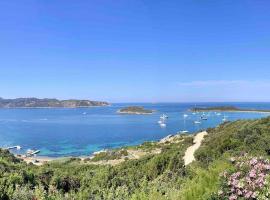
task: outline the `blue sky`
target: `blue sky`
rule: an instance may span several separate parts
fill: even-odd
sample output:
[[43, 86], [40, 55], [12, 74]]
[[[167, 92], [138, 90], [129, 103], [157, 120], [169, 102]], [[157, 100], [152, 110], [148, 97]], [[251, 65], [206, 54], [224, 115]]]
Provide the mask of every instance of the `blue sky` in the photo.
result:
[[62, 99], [70, 98], [104, 100], [112, 102], [162, 102], [215, 101], [270, 101], [270, 1], [266, 0], [257, 1], [251, 0], [236, 1], [232, 0], [215, 1], [209, 0], [169, 1], [149, 0], [116, 0], [78, 0], [74, 1], [58, 0], [53, 1], [43, 0], [15, 0], [0, 2], [0, 96], [7, 98], [24, 97], [54, 97]]

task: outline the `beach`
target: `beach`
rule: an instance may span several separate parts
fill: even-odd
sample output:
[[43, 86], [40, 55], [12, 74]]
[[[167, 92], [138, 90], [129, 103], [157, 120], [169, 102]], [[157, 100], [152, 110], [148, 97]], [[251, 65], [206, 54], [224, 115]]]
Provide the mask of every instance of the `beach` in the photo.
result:
[[[137, 146], [133, 146], [132, 148], [128, 147], [127, 148], [127, 155], [117, 159], [111, 159], [95, 161], [91, 160], [96, 156], [97, 156], [101, 153], [103, 153], [110, 152], [105, 150], [95, 152], [92, 154], [88, 156], [84, 156], [56, 157], [40, 156], [36, 155], [31, 157], [20, 156], [16, 156], [16, 157], [21, 159], [27, 163], [31, 163], [35, 165], [40, 166], [49, 162], [54, 161], [61, 161], [61, 160], [74, 158], [77, 159], [82, 162], [90, 164], [99, 165], [113, 165], [111, 166], [117, 165], [127, 160], [141, 159], [144, 156], [152, 154], [157, 154], [161, 153], [161, 149], [160, 148], [156, 148], [150, 151], [146, 151], [138, 149], [139, 145]], [[194, 144], [187, 148], [187, 149], [183, 158], [186, 166], [187, 165], [191, 163], [191, 162], [195, 160], [194, 155], [195, 151], [199, 148], [204, 138], [207, 134], [206, 130], [201, 132], [197, 133], [188, 135], [188, 137], [193, 137], [193, 142]], [[153, 143], [165, 145], [169, 144], [176, 143], [183, 141], [183, 137], [187, 137], [187, 136], [180, 134], [176, 134], [174, 135], [169, 135]], [[112, 150], [109, 151], [113, 151], [113, 148]], [[121, 151], [122, 149], [118, 150]]]

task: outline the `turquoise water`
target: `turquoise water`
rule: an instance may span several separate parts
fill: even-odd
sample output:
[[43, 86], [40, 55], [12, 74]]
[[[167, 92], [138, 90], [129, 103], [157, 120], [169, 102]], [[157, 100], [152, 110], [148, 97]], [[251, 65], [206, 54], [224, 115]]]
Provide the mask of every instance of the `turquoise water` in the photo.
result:
[[[187, 130], [191, 133], [210, 127], [214, 127], [222, 122], [223, 114], [220, 116], [215, 115], [214, 112], [207, 112], [208, 120], [202, 122], [202, 124], [194, 124], [194, 121], [200, 118], [199, 114], [194, 115], [186, 110], [194, 106], [194, 103], [170, 103], [148, 104], [140, 104], [114, 104], [108, 107], [80, 108], [74, 109], [0, 109], [0, 146], [5, 147], [15, 145], [20, 145], [23, 149], [18, 153], [22, 153], [28, 149], [41, 149], [40, 155], [57, 157], [58, 156], [67, 156], [88, 155], [98, 150], [138, 144], [144, 141], [157, 140], [169, 134], [174, 134], [179, 131], [183, 130]], [[121, 108], [130, 105], [139, 105], [149, 109], [158, 110], [152, 115], [123, 115], [115, 113]], [[270, 103], [195, 103], [199, 106], [233, 105], [242, 108], [270, 109]], [[245, 113], [229, 112], [225, 114], [228, 120], [233, 121], [239, 119], [251, 119], [265, 117], [269, 115], [264, 113]], [[164, 113], [168, 115], [167, 126], [162, 129], [158, 123], [159, 116]], [[189, 116], [184, 120], [183, 114], [187, 114]]]

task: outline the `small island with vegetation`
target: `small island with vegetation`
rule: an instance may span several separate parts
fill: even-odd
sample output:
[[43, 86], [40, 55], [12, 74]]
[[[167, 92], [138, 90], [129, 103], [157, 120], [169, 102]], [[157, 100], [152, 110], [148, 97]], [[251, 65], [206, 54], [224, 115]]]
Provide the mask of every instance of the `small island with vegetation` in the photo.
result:
[[31, 98], [26, 98], [6, 99], [0, 98], [0, 108], [74, 108], [83, 107], [102, 106], [106, 106], [111, 105], [107, 102], [99, 101], [81, 100], [77, 100], [73, 99], [69, 100], [63, 100], [44, 98], [45, 99]]
[[251, 109], [238, 108], [234, 106], [217, 106], [215, 107], [195, 107], [190, 110], [193, 112], [202, 112], [211, 111], [228, 112], [264, 112], [268, 113], [269, 112], [270, 114], [270, 110]]
[[151, 114], [155, 111], [153, 110], [148, 110], [143, 107], [139, 106], [131, 106], [123, 108], [119, 110], [118, 109], [118, 113], [123, 114]]

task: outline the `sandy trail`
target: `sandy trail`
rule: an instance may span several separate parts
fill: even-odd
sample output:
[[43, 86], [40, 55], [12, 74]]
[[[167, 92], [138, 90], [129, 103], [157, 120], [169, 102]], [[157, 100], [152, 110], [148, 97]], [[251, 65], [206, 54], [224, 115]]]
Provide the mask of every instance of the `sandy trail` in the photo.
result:
[[188, 147], [183, 158], [184, 160], [185, 165], [187, 165], [191, 163], [191, 162], [195, 160], [194, 154], [195, 152], [200, 146], [205, 135], [207, 135], [207, 133], [208, 132], [205, 131], [201, 132], [195, 135], [194, 140], [193, 139], [194, 144], [192, 146]]

